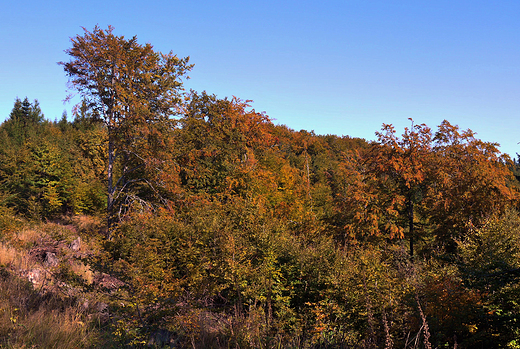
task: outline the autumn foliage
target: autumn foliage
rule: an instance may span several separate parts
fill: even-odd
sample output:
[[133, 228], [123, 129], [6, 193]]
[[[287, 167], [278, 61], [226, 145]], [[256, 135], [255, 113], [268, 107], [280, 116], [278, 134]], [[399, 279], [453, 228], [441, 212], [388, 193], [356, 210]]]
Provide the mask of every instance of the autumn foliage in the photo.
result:
[[[64, 116], [58, 121], [45, 120], [37, 102], [16, 100], [11, 114], [0, 127], [0, 241], [9, 245], [19, 226], [84, 217], [109, 217], [105, 224], [75, 228], [99, 243], [99, 249], [84, 258], [93, 270], [116, 279], [117, 286], [100, 292], [109, 305], [110, 315], [99, 329], [96, 345], [123, 347], [165, 346], [205, 348], [241, 347], [338, 348], [518, 347], [520, 331], [518, 280], [520, 264], [518, 198], [515, 162], [499, 152], [497, 144], [480, 141], [475, 134], [444, 121], [434, 129], [414, 122], [400, 134], [391, 124], [384, 124], [374, 141], [294, 130], [251, 108], [251, 102], [235, 97], [223, 99], [205, 92], [183, 92], [181, 80], [189, 69], [188, 60], [154, 51], [151, 45], [139, 45], [136, 38], [126, 39], [98, 27], [72, 39], [71, 62], [62, 63], [73, 87], [84, 99], [75, 109], [72, 122]], [[85, 285], [84, 292], [93, 292], [93, 287]]]

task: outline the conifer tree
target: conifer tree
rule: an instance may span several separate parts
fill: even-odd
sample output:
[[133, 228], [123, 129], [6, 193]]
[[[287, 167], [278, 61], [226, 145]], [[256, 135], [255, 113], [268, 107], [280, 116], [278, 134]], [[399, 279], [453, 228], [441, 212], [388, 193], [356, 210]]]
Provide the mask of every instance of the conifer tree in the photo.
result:
[[26, 96], [23, 101], [18, 98], [16, 98], [13, 108], [5, 124], [6, 130], [10, 137], [14, 138], [18, 144], [21, 144], [29, 135], [34, 127], [44, 121], [44, 116], [40, 108], [39, 103], [36, 99], [32, 104]]

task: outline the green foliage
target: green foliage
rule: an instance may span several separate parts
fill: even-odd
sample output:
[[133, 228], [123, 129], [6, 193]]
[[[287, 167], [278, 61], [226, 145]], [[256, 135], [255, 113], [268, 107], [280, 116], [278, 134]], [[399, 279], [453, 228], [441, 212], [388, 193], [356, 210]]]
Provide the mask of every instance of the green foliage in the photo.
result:
[[465, 281], [469, 287], [482, 295], [482, 306], [485, 310], [485, 322], [482, 327], [486, 326], [486, 332], [492, 336], [500, 333], [500, 342], [504, 347], [506, 343], [513, 343], [517, 339], [516, 335], [520, 330], [519, 324], [520, 318], [520, 290], [518, 283], [520, 276], [520, 217], [516, 211], [508, 210], [502, 215], [495, 215], [491, 217], [480, 227], [473, 227], [465, 237], [457, 242], [458, 249], [461, 260], [460, 268]]
[[[514, 279], [516, 270], [520, 268], [520, 219], [517, 212], [512, 210], [507, 210], [503, 216], [492, 216], [480, 227], [473, 226], [468, 234], [462, 239], [458, 241], [458, 246], [459, 254], [465, 265], [472, 268], [474, 272], [483, 273], [480, 275], [503, 274], [502, 277], [507, 277], [508, 273]], [[475, 280], [480, 279], [477, 273]]]
[[18, 226], [19, 220], [16, 216], [13, 208], [7, 206], [6, 204], [9, 199], [9, 195], [0, 192], [0, 242], [7, 238], [11, 236], [13, 232]]
[[136, 37], [129, 39], [113, 34], [113, 27], [103, 30], [97, 26], [91, 31], [84, 29], [84, 35], [78, 35], [71, 39], [72, 47], [65, 52], [71, 57], [70, 62], [60, 62], [69, 78], [70, 86], [82, 96], [83, 100], [78, 113], [80, 121], [90, 114], [93, 119], [101, 121], [106, 129], [107, 145], [106, 151], [107, 159], [106, 181], [107, 189], [107, 215], [110, 223], [121, 218], [132, 205], [149, 206], [161, 201], [160, 191], [152, 173], [163, 170], [160, 165], [168, 158], [165, 149], [169, 144], [169, 136], [173, 123], [171, 117], [177, 114], [182, 95], [182, 79], [192, 67], [188, 62], [190, 58], [179, 58], [171, 52], [167, 54], [156, 52], [151, 44], [139, 45]]
[[94, 213], [105, 207], [106, 195], [103, 190], [103, 183], [100, 175], [104, 170], [105, 166], [102, 154], [104, 147], [104, 131], [98, 127], [82, 131], [67, 126], [59, 125], [38, 119], [30, 124], [30, 132], [25, 133], [21, 143], [19, 135], [12, 132], [13, 118], [0, 125], [0, 137], [2, 141], [0, 145], [0, 190], [8, 193], [3, 204], [14, 209], [27, 217], [35, 219], [56, 217], [67, 212], [85, 213]]
[[[470, 142], [460, 149], [448, 142], [439, 153], [428, 145], [423, 149], [433, 161], [418, 160], [411, 148], [413, 134], [406, 133], [401, 148], [333, 136], [322, 136], [273, 125], [267, 116], [248, 110], [247, 103], [237, 99], [219, 100], [214, 96], [192, 93], [176, 128], [169, 129], [163, 142], [147, 166], [135, 170], [134, 174], [151, 180], [152, 186], [135, 184], [125, 195], [135, 200], [126, 202], [123, 217], [96, 258], [91, 258], [91, 267], [120, 279], [107, 295], [111, 302], [112, 320], [107, 328], [109, 340], [123, 346], [141, 346], [161, 332], [180, 346], [210, 347], [215, 344], [244, 347], [408, 347], [414, 341], [443, 346], [487, 344], [499, 333], [502, 345], [515, 345], [518, 292], [518, 216], [514, 211], [482, 221], [482, 202], [470, 205], [463, 218], [444, 217], [429, 205], [442, 188], [450, 213], [462, 202], [455, 195], [464, 189], [468, 205], [479, 197], [497, 209], [497, 215], [514, 196], [506, 193], [507, 174], [501, 164], [478, 153], [488, 145]], [[5, 123], [0, 126], [1, 222], [6, 237], [16, 228], [16, 211], [32, 219], [48, 219], [67, 214], [97, 214], [106, 209], [106, 192], [108, 135], [106, 127], [96, 122], [91, 110], [82, 105], [75, 112], [73, 121], [35, 123], [21, 144]], [[410, 261], [399, 233], [408, 233], [412, 222], [421, 257]], [[461, 164], [463, 159], [474, 159], [473, 166], [457, 173], [466, 189], [458, 188], [453, 181], [440, 181], [441, 175]], [[458, 250], [443, 249], [434, 243], [441, 228], [456, 231]], [[91, 287], [70, 266], [55, 269], [63, 281], [80, 288]], [[106, 228], [92, 223], [84, 216], [77, 216], [74, 224], [79, 233], [95, 236]], [[452, 160], [441, 171], [428, 167], [449, 154]], [[124, 162], [115, 162], [114, 175], [125, 173]], [[153, 205], [142, 199], [154, 197], [162, 198]], [[486, 182], [495, 185], [497, 190], [485, 191]], [[495, 170], [491, 183], [483, 174]], [[416, 177], [419, 166], [425, 178]], [[511, 335], [501, 335], [504, 327]], [[408, 215], [413, 202], [413, 216]]]
[[[72, 39], [71, 62], [61, 63], [83, 101], [74, 108], [72, 123], [64, 113], [58, 122], [45, 121], [37, 101], [17, 100], [9, 117], [0, 127], [0, 240], [37, 251], [37, 242], [52, 236], [55, 246], [71, 242], [70, 231], [103, 243], [94, 251], [75, 250], [93, 270], [72, 263], [54, 268], [53, 275], [69, 286], [107, 301], [110, 315], [103, 330], [109, 343], [122, 347], [167, 346], [202, 348], [257, 348], [280, 347], [321, 348], [514, 347], [518, 345], [520, 253], [519, 214], [510, 208], [518, 206], [518, 195], [508, 159], [500, 154], [496, 144], [479, 141], [470, 130], [462, 131], [445, 120], [434, 134], [426, 125], [412, 125], [399, 137], [392, 125], [384, 125], [377, 142], [293, 130], [277, 124], [239, 98], [220, 99], [205, 92], [183, 95], [182, 79], [191, 68], [187, 59], [154, 51], [151, 45], [113, 35], [113, 27], [103, 30], [96, 28]], [[33, 224], [39, 220], [66, 220], [71, 226], [46, 225], [52, 232], [17, 231], [22, 215]], [[1, 331], [17, 334], [2, 345], [18, 345], [23, 339], [36, 344], [36, 338], [21, 335], [8, 321]], [[31, 311], [20, 317], [11, 305], [1, 306], [0, 319], [8, 308], [10, 318], [27, 319]], [[12, 248], [3, 246], [6, 266], [15, 259]], [[71, 325], [72, 336], [84, 336], [87, 332]], [[109, 221], [101, 224], [101, 212], [108, 211]], [[46, 328], [33, 330], [46, 335], [56, 322]], [[78, 269], [91, 272], [88, 279], [78, 273]], [[34, 295], [34, 290], [20, 288], [21, 293]], [[46, 322], [48, 314], [39, 313]]]
[[[143, 322], [181, 332], [187, 330], [178, 323], [178, 313], [230, 314], [247, 324], [249, 331], [225, 335], [223, 340], [249, 343], [245, 346], [272, 345], [274, 339], [286, 344], [294, 340], [315, 345], [353, 345], [369, 337], [375, 343], [383, 343], [388, 338], [395, 337], [396, 344], [402, 340], [400, 332], [408, 325], [404, 315], [409, 309], [402, 301], [411, 290], [400, 264], [407, 263], [401, 249], [379, 251], [368, 248], [339, 249], [332, 239], [325, 235], [315, 240], [296, 236], [289, 225], [274, 217], [261, 205], [237, 199], [223, 203], [198, 197], [197, 201], [190, 204], [187, 211], [164, 211], [158, 215], [136, 215], [134, 219], [122, 223], [109, 246], [111, 256], [107, 261], [118, 260], [112, 267], [128, 284], [128, 293], [123, 292], [129, 304], [138, 304], [139, 314]], [[196, 339], [204, 335], [198, 324], [190, 332]], [[382, 324], [393, 324], [386, 335]]]
[[21, 145], [27, 138], [35, 135], [35, 128], [44, 121], [44, 116], [40, 108], [37, 99], [31, 104], [26, 96], [22, 102], [19, 98], [16, 98], [13, 108], [9, 116], [4, 125], [4, 127], [8, 135], [16, 144]]

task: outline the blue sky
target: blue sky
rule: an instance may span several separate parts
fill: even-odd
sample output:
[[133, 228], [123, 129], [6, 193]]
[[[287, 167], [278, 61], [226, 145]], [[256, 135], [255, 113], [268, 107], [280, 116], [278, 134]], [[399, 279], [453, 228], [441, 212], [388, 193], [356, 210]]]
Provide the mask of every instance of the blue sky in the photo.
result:
[[375, 139], [374, 132], [380, 130], [382, 123], [393, 123], [399, 132], [410, 125], [409, 117], [417, 123], [425, 123], [434, 129], [445, 119], [465, 129], [470, 128], [483, 140], [501, 143], [501, 151], [514, 156], [520, 149], [520, 74], [520, 1], [406, 1], [356, 1], [228, 1], [200, 0], [140, 1], [35, 1], [17, 0], [3, 5], [0, 17], [0, 122], [8, 117], [16, 97], [38, 99], [47, 119], [59, 119], [64, 110], [71, 114], [72, 104], [64, 104], [67, 78], [57, 62], [67, 60], [64, 50], [70, 47], [70, 38], [82, 32], [82, 26], [90, 30], [97, 24], [102, 28], [115, 26], [115, 34], [130, 37], [136, 35], [140, 43], [150, 42], [157, 50], [190, 57], [195, 66], [185, 86], [200, 91], [205, 90], [222, 98], [234, 96], [253, 100], [255, 110], [264, 111], [278, 124], [285, 124], [295, 130], [313, 130], [318, 134], [333, 134]]

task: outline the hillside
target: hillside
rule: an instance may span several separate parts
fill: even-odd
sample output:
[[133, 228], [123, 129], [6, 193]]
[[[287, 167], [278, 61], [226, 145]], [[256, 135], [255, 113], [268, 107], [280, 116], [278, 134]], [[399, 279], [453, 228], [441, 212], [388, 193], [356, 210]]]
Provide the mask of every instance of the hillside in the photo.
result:
[[357, 138], [322, 135], [274, 124], [270, 117], [251, 108], [247, 101], [182, 90], [182, 79], [191, 68], [187, 59], [156, 53], [150, 45], [138, 45], [136, 37], [128, 40], [98, 28], [72, 39], [71, 62], [60, 63], [83, 99], [70, 119], [46, 120], [37, 101], [16, 99], [10, 116], [0, 126], [0, 348], [117, 348], [121, 347], [242, 348], [517, 348], [520, 344], [520, 232], [518, 164], [499, 152], [496, 144], [477, 139], [475, 133], [444, 121], [434, 129], [410, 120], [410, 126], [399, 132], [390, 124], [383, 124], [374, 143]]
[[[434, 139], [425, 125], [415, 126], [398, 138], [390, 127], [383, 128], [379, 142], [371, 144], [359, 139], [321, 136], [272, 124], [267, 117], [247, 110], [239, 100], [209, 100], [227, 112], [205, 115], [197, 104], [172, 131], [162, 162], [153, 164], [154, 171], [143, 170], [139, 175], [151, 179], [161, 187], [142, 182], [128, 190], [109, 232], [106, 217], [106, 129], [79, 113], [73, 121], [50, 122], [41, 117], [27, 123], [12, 117], [0, 126], [1, 222], [2, 314], [2, 346], [10, 348], [38, 345], [42, 347], [109, 347], [143, 346], [208, 347], [415, 347], [415, 343], [468, 347], [516, 345], [517, 281], [520, 264], [516, 180], [493, 147], [445, 122]], [[40, 113], [36, 104], [25, 101], [31, 113]]]

